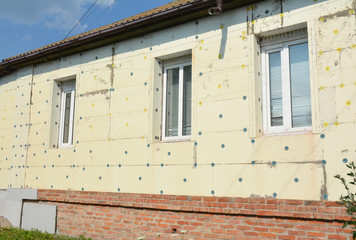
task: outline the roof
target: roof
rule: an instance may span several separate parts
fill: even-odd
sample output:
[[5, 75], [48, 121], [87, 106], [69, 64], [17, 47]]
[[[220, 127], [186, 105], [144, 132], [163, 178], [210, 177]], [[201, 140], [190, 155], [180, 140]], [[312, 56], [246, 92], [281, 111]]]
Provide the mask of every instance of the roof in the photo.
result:
[[[63, 56], [74, 54], [96, 48], [136, 36], [170, 27], [200, 18], [209, 16], [208, 9], [216, 5], [216, 0], [175, 0], [167, 4], [104, 26], [82, 33], [48, 45], [11, 57], [4, 59], [0, 63], [0, 77], [8, 74], [19, 68], [27, 65], [36, 64], [47, 61], [57, 59]], [[224, 11], [234, 8], [244, 6], [248, 4], [252, 4], [262, 0], [224, 0]]]
[[138, 19], [158, 13], [164, 11], [186, 4], [190, 2], [196, 2], [200, 0], [176, 0], [167, 4], [144, 12], [124, 19], [115, 22], [89, 31], [70, 37], [60, 41], [55, 42], [45, 46], [17, 55], [4, 59], [1, 61], [6, 61], [17, 58], [23, 56], [46, 49], [53, 46], [57, 45], [61, 43], [65, 43], [82, 37], [91, 35], [91, 34], [112, 28], [119, 25], [131, 22]]

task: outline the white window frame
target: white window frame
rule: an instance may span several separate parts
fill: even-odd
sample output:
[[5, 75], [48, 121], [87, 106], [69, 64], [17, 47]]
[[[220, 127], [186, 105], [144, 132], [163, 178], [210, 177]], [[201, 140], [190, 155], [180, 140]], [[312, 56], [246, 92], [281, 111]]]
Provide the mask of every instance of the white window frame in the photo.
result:
[[[183, 62], [185, 63], [163, 67], [163, 94], [162, 125], [162, 140], [165, 141], [172, 141], [189, 140], [191, 137], [191, 135], [182, 135], [183, 131], [183, 95], [184, 97], [183, 88], [183, 78], [184, 70], [183, 70], [185, 66], [191, 66], [193, 62]], [[166, 136], [166, 107], [167, 101], [166, 97], [167, 91], [167, 70], [175, 68], [179, 68], [179, 95], [178, 102], [179, 100], [178, 107], [178, 136], [176, 136], [170, 137]]]
[[[75, 97], [75, 81], [73, 82], [67, 82], [69, 83], [63, 82], [61, 84], [61, 99], [60, 111], [59, 132], [59, 138], [58, 145], [60, 148], [71, 147], [73, 146], [73, 133], [74, 117]], [[66, 97], [65, 97], [67, 93], [71, 93], [71, 97], [70, 112], [69, 122], [68, 143], [63, 143], [64, 125]]]
[[[262, 47], [261, 51], [262, 65], [262, 77], [263, 119], [263, 133], [283, 133], [308, 132], [312, 130], [312, 125], [303, 127], [292, 127], [291, 95], [290, 77], [289, 60], [289, 46], [294, 45], [305, 43], [309, 43], [307, 38], [300, 39], [291, 41], [287, 41], [276, 44], [271, 45]], [[269, 71], [269, 54], [279, 51], [281, 52], [282, 90], [283, 114], [283, 126], [271, 126], [270, 86]]]

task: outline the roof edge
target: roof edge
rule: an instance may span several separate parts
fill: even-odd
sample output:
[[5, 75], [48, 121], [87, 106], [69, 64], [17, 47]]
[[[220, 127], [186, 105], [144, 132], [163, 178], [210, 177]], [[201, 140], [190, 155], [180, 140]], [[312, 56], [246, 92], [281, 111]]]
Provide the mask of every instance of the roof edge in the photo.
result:
[[[199, 1], [188, 2], [185, 4], [161, 11], [139, 18], [106, 29], [95, 31], [88, 35], [73, 37], [68, 41], [64, 40], [56, 43], [45, 46], [45, 48], [41, 48], [10, 58], [4, 59], [0, 64], [0, 77], [7, 75], [19, 68], [30, 65], [45, 62], [63, 57], [97, 48], [141, 35], [160, 30], [204, 17], [209, 17], [208, 9], [216, 4], [216, 0], [197, 0]], [[256, 3], [263, 0], [224, 0], [224, 11]]]

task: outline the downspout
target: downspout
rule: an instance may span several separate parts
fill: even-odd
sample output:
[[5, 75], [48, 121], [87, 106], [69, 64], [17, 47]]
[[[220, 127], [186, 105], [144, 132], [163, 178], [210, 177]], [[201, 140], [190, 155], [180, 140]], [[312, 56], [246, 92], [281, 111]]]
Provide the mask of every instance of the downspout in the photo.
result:
[[211, 15], [217, 15], [222, 14], [223, 10], [223, 0], [216, 0], [216, 7], [213, 7], [209, 8], [208, 13]]

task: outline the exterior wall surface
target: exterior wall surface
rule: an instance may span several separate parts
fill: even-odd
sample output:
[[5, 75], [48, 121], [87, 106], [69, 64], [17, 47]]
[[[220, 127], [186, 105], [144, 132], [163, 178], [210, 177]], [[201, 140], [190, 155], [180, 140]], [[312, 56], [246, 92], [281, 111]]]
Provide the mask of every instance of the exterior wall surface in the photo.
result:
[[[278, 199], [311, 200], [337, 200], [343, 192], [341, 185], [333, 176], [340, 173], [345, 175], [347, 170], [344, 163], [356, 159], [356, 129], [355, 124], [356, 104], [356, 24], [354, 0], [300, 0], [269, 1], [229, 11], [217, 16], [208, 17], [104, 47], [21, 69], [0, 79], [0, 188], [24, 188], [154, 194], [188, 196], [203, 196]], [[266, 135], [262, 133], [260, 37], [307, 28], [310, 67], [312, 116], [313, 124], [311, 131], [295, 134]], [[161, 60], [188, 52], [192, 53], [192, 135], [190, 140], [177, 142], [161, 141], [162, 79]], [[57, 148], [56, 141], [57, 121], [56, 82], [71, 78], [76, 80], [76, 89], [73, 148]], [[72, 204], [60, 203], [59, 208], [70, 208]], [[86, 212], [90, 206], [84, 206]]]
[[82, 235], [96, 239], [237, 239], [284, 239], [289, 240], [300, 239], [334, 239], [343, 240], [350, 239], [351, 231], [342, 229], [343, 220], [347, 219], [344, 208], [332, 202], [326, 201], [283, 200], [266, 198], [260, 199], [253, 199], [222, 197], [181, 196], [167, 195], [87, 192], [75, 191], [39, 190], [39, 199], [43, 202], [58, 206], [58, 213], [57, 228], [60, 233], [71, 235]]

